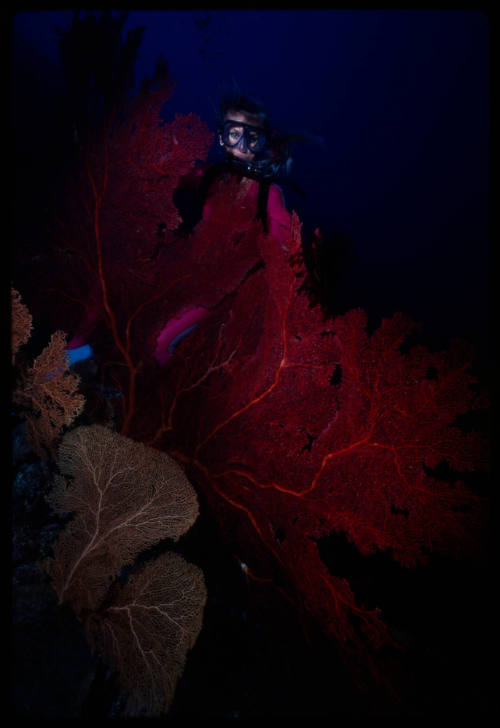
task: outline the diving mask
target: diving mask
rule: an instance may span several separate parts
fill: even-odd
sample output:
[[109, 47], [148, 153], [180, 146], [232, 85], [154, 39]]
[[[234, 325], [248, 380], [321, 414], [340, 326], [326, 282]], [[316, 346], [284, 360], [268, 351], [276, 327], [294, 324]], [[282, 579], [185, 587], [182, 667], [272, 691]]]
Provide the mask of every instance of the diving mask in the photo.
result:
[[239, 121], [229, 119], [224, 122], [221, 134], [222, 142], [229, 147], [235, 147], [244, 152], [249, 151], [255, 154], [262, 152], [265, 148], [267, 143], [267, 135], [265, 129], [258, 127]]

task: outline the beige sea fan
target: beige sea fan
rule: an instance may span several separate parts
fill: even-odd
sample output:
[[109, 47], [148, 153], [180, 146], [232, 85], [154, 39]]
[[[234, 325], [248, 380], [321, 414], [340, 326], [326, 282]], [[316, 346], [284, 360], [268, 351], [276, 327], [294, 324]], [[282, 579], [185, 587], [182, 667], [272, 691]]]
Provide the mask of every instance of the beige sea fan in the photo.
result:
[[198, 503], [195, 492], [178, 463], [166, 454], [132, 440], [100, 425], [76, 428], [65, 435], [60, 446], [58, 464], [61, 472], [48, 499], [56, 510], [62, 513], [73, 513], [74, 517], [60, 536], [54, 548], [54, 558], [50, 566], [53, 584], [61, 602], [68, 602], [77, 614], [98, 608], [112, 581], [124, 565], [132, 564], [139, 553], [166, 538], [176, 540], [189, 529], [198, 516]]
[[155, 716], [168, 711], [179, 679], [183, 671], [187, 653], [193, 646], [201, 629], [207, 594], [202, 571], [176, 553], [168, 552], [148, 563], [130, 577], [126, 585], [120, 589], [111, 606], [99, 614], [91, 615], [87, 622], [87, 636], [94, 652], [117, 670], [122, 686], [127, 690], [128, 698], [124, 710], [126, 716]]

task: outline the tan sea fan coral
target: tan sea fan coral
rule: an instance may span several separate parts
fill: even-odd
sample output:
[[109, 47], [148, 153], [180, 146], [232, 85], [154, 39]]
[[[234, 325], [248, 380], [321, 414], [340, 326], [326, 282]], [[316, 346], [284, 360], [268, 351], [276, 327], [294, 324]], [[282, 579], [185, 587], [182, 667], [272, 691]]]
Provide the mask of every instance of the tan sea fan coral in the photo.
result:
[[201, 628], [207, 595], [202, 571], [176, 553], [168, 552], [135, 568], [123, 585], [123, 566], [133, 565], [140, 553], [167, 538], [176, 540], [189, 529], [199, 514], [196, 494], [178, 463], [169, 456], [99, 425], [77, 427], [66, 434], [60, 446], [58, 464], [61, 472], [48, 499], [56, 511], [75, 515], [54, 545], [54, 556], [44, 563], [60, 602], [69, 604], [85, 625], [88, 641], [93, 651], [118, 672], [121, 684], [128, 694], [126, 715], [158, 715], [168, 710], [185, 663], [187, 653], [195, 642]]
[[54, 549], [54, 559], [51, 569], [53, 584], [61, 602], [68, 602], [77, 613], [98, 608], [113, 578], [117, 576], [124, 565], [132, 564], [139, 553], [166, 538], [176, 540], [189, 529], [198, 516], [198, 504], [195, 492], [178, 463], [166, 454], [120, 435], [100, 425], [79, 427], [66, 434], [59, 449], [58, 466], [64, 477], [59, 477], [51, 494], [48, 498], [53, 507], [61, 513], [74, 513], [75, 517], [61, 535]]
[[206, 595], [206, 590], [202, 571], [176, 553], [168, 552], [146, 564], [130, 578], [127, 584], [120, 589], [111, 606], [104, 611], [91, 616], [87, 623], [87, 635], [92, 648], [107, 663], [118, 669], [121, 684], [128, 690], [128, 699], [124, 709], [125, 714], [131, 716], [155, 716], [169, 709], [178, 680], [183, 671], [187, 653], [193, 646], [201, 629]]

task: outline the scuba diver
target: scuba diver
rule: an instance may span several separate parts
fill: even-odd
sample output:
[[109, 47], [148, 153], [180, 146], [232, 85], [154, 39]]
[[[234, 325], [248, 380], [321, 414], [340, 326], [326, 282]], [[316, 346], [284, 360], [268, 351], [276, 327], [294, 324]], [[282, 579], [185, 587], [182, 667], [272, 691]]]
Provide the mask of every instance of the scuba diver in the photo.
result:
[[[222, 101], [217, 122], [217, 143], [226, 153], [223, 159], [205, 168], [195, 169], [181, 180], [173, 198], [183, 221], [176, 232], [188, 236], [200, 221], [215, 220], [237, 226], [237, 221], [227, 219], [227, 194], [234, 193], [234, 187], [225, 188], [224, 184], [234, 185], [234, 181], [238, 181], [238, 197], [241, 201], [243, 209], [254, 209], [254, 219], [262, 221], [263, 231], [277, 239], [285, 250], [290, 230], [291, 216], [286, 208], [282, 190], [277, 181], [283, 169], [288, 171], [291, 163], [290, 148], [290, 138], [271, 126], [268, 115], [262, 104], [248, 97], [242, 96], [237, 89]], [[207, 309], [197, 306], [184, 311], [169, 321], [159, 334], [154, 354], [156, 361], [161, 365], [168, 359], [177, 343], [201, 323], [208, 314]]]
[[[244, 200], [244, 206], [254, 211], [254, 219], [261, 221], [264, 232], [276, 238], [285, 250], [292, 218], [286, 208], [283, 193], [278, 181], [283, 172], [288, 173], [291, 165], [290, 145], [292, 140], [308, 138], [301, 135], [284, 134], [271, 125], [268, 114], [261, 103], [240, 93], [239, 89], [235, 88], [221, 100], [217, 122], [217, 144], [224, 152], [224, 158], [207, 167], [197, 168], [181, 179], [173, 198], [183, 221], [177, 230], [178, 234], [188, 236], [201, 220], [225, 219], [226, 224], [235, 224], [226, 217], [225, 207], [227, 196], [219, 200], [219, 205], [214, 204], [219, 183], [238, 181], [238, 196]], [[208, 310], [200, 306], [194, 306], [183, 310], [167, 322], [158, 335], [153, 355], [159, 365], [164, 364], [171, 355], [177, 343], [199, 325], [208, 314]], [[92, 355], [92, 350], [86, 341], [95, 324], [91, 313], [81, 323], [78, 330], [67, 346], [70, 364]], [[287, 182], [300, 193], [305, 194], [292, 182]], [[98, 306], [92, 306], [89, 311], [97, 310]]]
[[[300, 135], [285, 134], [272, 126], [265, 108], [260, 102], [244, 96], [236, 89], [224, 97], [220, 105], [217, 121], [217, 143], [224, 151], [224, 158], [205, 168], [197, 169], [185, 176], [174, 194], [174, 201], [183, 220], [178, 230], [180, 234], [189, 234], [201, 219], [210, 219], [212, 210], [209, 201], [215, 181], [221, 178], [238, 178], [240, 187], [247, 188], [249, 198], [255, 207], [256, 219], [261, 220], [264, 232], [274, 235], [279, 234], [281, 226], [289, 226], [289, 216], [286, 210], [283, 193], [279, 181], [283, 173], [288, 173], [291, 165], [291, 141]], [[293, 182], [287, 182], [303, 196], [302, 192]]]

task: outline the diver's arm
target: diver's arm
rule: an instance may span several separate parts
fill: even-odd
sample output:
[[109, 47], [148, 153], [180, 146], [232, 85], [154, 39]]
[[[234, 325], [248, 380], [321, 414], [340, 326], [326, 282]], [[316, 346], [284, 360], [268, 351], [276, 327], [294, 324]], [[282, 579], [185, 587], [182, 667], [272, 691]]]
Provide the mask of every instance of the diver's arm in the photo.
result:
[[291, 224], [291, 216], [286, 208], [284, 196], [281, 187], [273, 183], [270, 187], [269, 192], [267, 213], [269, 225], [269, 233], [279, 241], [282, 248], [288, 252], [288, 245], [287, 245]]
[[86, 359], [93, 354], [92, 348], [88, 342], [103, 317], [100, 288], [96, 282], [90, 292], [86, 302], [84, 312], [73, 331], [73, 334], [66, 347], [69, 359], [70, 365], [82, 359]]
[[179, 178], [178, 184], [173, 194], [173, 201], [182, 219], [182, 222], [177, 231], [180, 234], [190, 234], [202, 216], [202, 203], [200, 199], [199, 188], [203, 173], [203, 168], [197, 168]]
[[197, 188], [199, 184], [201, 178], [205, 170], [205, 167], [196, 167], [186, 174], [180, 177], [177, 185], [176, 190], [183, 190]]
[[74, 333], [67, 346], [67, 350], [75, 349], [87, 343], [88, 339], [91, 335], [96, 327], [102, 315], [100, 311], [90, 306], [88, 306], [85, 311], [84, 315], [78, 324]]

